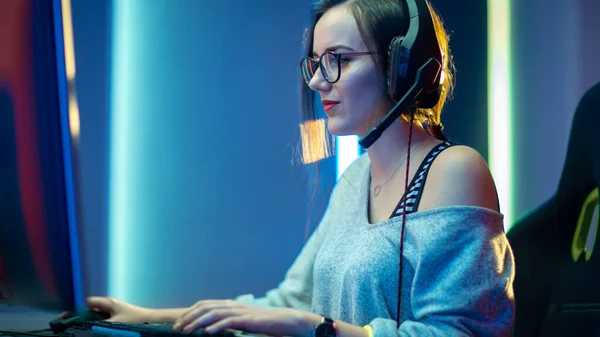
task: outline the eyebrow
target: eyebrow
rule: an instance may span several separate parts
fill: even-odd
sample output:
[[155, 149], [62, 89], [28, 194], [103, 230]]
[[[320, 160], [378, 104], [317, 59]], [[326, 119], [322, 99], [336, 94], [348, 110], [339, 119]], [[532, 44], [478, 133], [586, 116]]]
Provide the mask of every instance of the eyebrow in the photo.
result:
[[[348, 46], [342, 44], [339, 44], [331, 46], [327, 48], [326, 48], [325, 52], [330, 51], [335, 51], [339, 49], [348, 49], [352, 51], [356, 51], [354, 49]], [[316, 54], [313, 50], [313, 56], [318, 54]]]

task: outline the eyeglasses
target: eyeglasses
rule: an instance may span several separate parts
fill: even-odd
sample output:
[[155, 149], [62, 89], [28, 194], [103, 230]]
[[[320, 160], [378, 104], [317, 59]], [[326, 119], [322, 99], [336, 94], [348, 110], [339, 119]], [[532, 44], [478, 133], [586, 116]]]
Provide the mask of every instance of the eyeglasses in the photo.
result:
[[301, 69], [304, 81], [308, 85], [320, 66], [323, 77], [330, 83], [334, 83], [339, 80], [341, 72], [341, 61], [344, 61], [346, 56], [359, 56], [376, 54], [379, 53], [374, 51], [364, 52], [356, 52], [338, 53], [331, 51], [327, 51], [319, 57], [318, 61], [313, 58], [308, 56], [303, 58], [300, 64]]

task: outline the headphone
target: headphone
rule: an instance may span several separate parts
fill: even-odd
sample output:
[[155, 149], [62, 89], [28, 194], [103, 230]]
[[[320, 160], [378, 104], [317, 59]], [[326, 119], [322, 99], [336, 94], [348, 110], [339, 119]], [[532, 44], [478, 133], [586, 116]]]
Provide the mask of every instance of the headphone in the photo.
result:
[[397, 36], [393, 38], [388, 47], [388, 67], [385, 78], [387, 95], [395, 105], [390, 112], [358, 143], [365, 149], [371, 146], [381, 135], [400, 115], [403, 110], [411, 105], [421, 108], [433, 108], [439, 100], [441, 88], [440, 84], [443, 61], [442, 54], [436, 34], [432, 16], [426, 0], [406, 0], [410, 21], [408, 30], [405, 36]]

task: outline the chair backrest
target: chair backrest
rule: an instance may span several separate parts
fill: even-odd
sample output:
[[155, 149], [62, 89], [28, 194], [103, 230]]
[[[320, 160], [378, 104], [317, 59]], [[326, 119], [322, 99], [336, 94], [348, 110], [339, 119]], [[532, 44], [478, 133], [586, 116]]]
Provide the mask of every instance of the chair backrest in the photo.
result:
[[556, 193], [547, 201], [517, 221], [507, 234], [515, 255], [516, 275], [515, 281], [516, 319], [515, 336], [600, 336], [600, 251], [600, 246], [593, 251], [583, 249], [589, 230], [597, 230], [598, 222], [592, 215], [598, 204], [597, 190], [600, 185], [600, 82], [586, 92], [579, 104], [574, 116], [564, 166]]

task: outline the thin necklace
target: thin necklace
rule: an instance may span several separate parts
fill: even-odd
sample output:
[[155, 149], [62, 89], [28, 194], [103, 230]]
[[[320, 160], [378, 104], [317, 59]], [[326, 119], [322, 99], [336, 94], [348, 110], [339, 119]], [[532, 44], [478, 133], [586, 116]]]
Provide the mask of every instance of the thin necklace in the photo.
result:
[[[407, 154], [392, 174], [383, 184], [379, 184], [374, 187], [373, 190], [373, 196], [376, 197], [379, 195], [384, 185], [387, 184], [396, 173], [402, 165], [406, 160], [407, 160], [408, 156]], [[425, 141], [423, 141], [419, 143], [419, 144], [411, 148], [410, 153], [411, 153], [425, 143], [427, 143], [429, 140]]]

